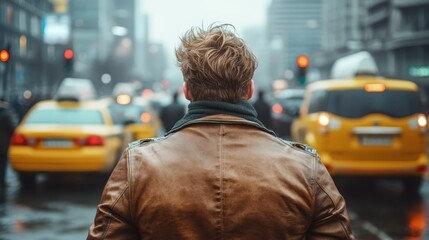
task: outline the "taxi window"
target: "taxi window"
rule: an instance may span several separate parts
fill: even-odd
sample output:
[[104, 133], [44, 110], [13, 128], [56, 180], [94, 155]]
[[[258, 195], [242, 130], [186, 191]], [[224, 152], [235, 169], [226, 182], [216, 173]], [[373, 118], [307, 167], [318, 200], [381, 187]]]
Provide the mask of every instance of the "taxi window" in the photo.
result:
[[286, 108], [299, 108], [301, 105], [303, 101], [303, 97], [291, 97], [287, 98], [278, 98], [279, 102]]
[[319, 91], [315, 91], [311, 94], [311, 98], [308, 111], [310, 113], [325, 111], [326, 111], [326, 91], [324, 90], [317, 90]]
[[104, 120], [102, 115], [100, 111], [95, 110], [79, 109], [38, 109], [40, 110], [33, 111], [26, 120], [26, 124], [104, 124]]
[[417, 113], [422, 112], [422, 105], [419, 93], [414, 91], [392, 90], [387, 90], [383, 92], [369, 92], [359, 89], [355, 89], [351, 90], [346, 90], [328, 91], [326, 95], [326, 101], [322, 101], [323, 105], [321, 111], [326, 111], [343, 117], [354, 118], [358, 118], [373, 113], [378, 113], [385, 114], [392, 117], [398, 118], [408, 116]]

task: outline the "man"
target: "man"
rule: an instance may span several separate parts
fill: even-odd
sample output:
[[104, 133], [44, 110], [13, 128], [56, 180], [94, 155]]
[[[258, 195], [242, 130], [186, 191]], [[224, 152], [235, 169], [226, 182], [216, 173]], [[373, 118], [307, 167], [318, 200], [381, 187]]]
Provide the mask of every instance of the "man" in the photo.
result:
[[264, 96], [264, 92], [261, 88], [258, 92], [258, 96], [257, 100], [253, 103], [253, 106], [255, 109], [256, 110], [258, 119], [263, 123], [266, 128], [271, 129], [272, 120], [271, 113], [271, 108], [269, 104], [265, 101]]
[[0, 96], [0, 190], [3, 190], [6, 186], [6, 172], [8, 164], [8, 155], [9, 143], [14, 131], [17, 124], [17, 120], [15, 115], [9, 108], [9, 104]]
[[175, 123], [183, 117], [185, 113], [185, 106], [178, 102], [178, 93], [176, 92], [175, 91], [172, 97], [172, 102], [166, 106], [162, 108], [160, 114], [160, 118], [163, 124], [165, 131], [169, 131], [173, 127]]
[[256, 112], [247, 100], [251, 98], [254, 87], [252, 78], [257, 65], [255, 57], [240, 38], [228, 29], [232, 25], [210, 25], [207, 29], [193, 28], [185, 33], [176, 52], [178, 63], [184, 77], [183, 90], [186, 98], [191, 101], [186, 115], [162, 138], [145, 139], [132, 143], [122, 156], [106, 185], [92, 225], [88, 234], [88, 239], [306, 239], [353, 239], [345, 202], [315, 151], [302, 144], [287, 142], [275, 136], [273, 132], [265, 128], [256, 117]]

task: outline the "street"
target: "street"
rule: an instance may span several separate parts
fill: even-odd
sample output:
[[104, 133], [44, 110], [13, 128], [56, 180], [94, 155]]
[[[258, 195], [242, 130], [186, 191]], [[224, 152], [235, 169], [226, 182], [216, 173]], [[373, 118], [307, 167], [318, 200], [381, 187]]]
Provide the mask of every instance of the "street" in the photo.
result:
[[371, 240], [425, 239], [429, 239], [429, 233], [427, 228], [427, 224], [429, 219], [427, 206], [429, 206], [429, 181], [426, 180], [420, 192], [420, 195], [412, 196], [404, 194], [400, 182], [382, 181], [375, 185], [372, 183], [362, 183], [350, 182], [338, 184], [338, 188], [345, 198], [353, 229], [356, 239]]
[[105, 180], [104, 178], [91, 179], [87, 176], [67, 176], [59, 182], [59, 178], [51, 179], [40, 179], [36, 189], [32, 190], [20, 190], [18, 180], [16, 176], [10, 168], [8, 174], [8, 187], [0, 203], [0, 239], [5, 240], [20, 239], [24, 240], [29, 239], [33, 240], [78, 239], [85, 239], [89, 227], [94, 217], [96, 208]]
[[[19, 184], [14, 172], [9, 169], [8, 176], [8, 187], [0, 203], [0, 240], [13, 240], [18, 239], [27, 240], [85, 239], [89, 227], [92, 222], [105, 179], [85, 176], [67, 176], [60, 178], [40, 178], [37, 187], [33, 190], [20, 190]], [[403, 194], [401, 184], [395, 182], [381, 181], [376, 184], [370, 183], [361, 184], [355, 181], [342, 181], [337, 184], [346, 201], [356, 239], [367, 240], [425, 239], [429, 239], [429, 233], [427, 226], [429, 219], [427, 206], [429, 206], [429, 181], [425, 181], [419, 196], [409, 196]]]

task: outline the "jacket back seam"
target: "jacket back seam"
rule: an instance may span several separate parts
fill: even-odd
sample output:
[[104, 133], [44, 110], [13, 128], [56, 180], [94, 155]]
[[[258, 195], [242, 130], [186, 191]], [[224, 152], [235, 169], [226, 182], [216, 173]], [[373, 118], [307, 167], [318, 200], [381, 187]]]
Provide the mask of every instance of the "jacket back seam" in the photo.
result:
[[220, 211], [219, 215], [220, 227], [220, 239], [223, 239], [224, 229], [224, 208], [225, 204], [224, 187], [224, 170], [223, 141], [223, 134], [224, 128], [223, 130], [223, 126], [221, 123], [219, 130], [219, 182], [220, 190], [219, 188], [220, 196]]

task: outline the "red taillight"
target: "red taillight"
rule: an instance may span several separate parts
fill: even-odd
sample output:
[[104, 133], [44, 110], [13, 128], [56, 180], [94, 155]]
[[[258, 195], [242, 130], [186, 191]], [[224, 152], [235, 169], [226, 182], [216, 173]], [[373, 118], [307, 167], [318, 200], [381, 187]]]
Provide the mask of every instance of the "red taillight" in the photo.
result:
[[282, 106], [278, 103], [274, 104], [272, 107], [272, 111], [277, 114], [280, 114], [283, 110]]
[[331, 174], [333, 170], [331, 166], [326, 164], [324, 164], [328, 172]]
[[427, 166], [425, 165], [420, 165], [422, 166], [418, 166], [416, 169], [416, 172], [422, 175], [425, 175], [427, 171]]
[[23, 134], [14, 134], [12, 137], [11, 141], [11, 145], [19, 146], [23, 146], [28, 145], [28, 141], [27, 140]]
[[104, 138], [100, 136], [95, 135], [92, 135], [88, 136], [85, 140], [83, 145], [88, 146], [100, 146], [104, 145]]

